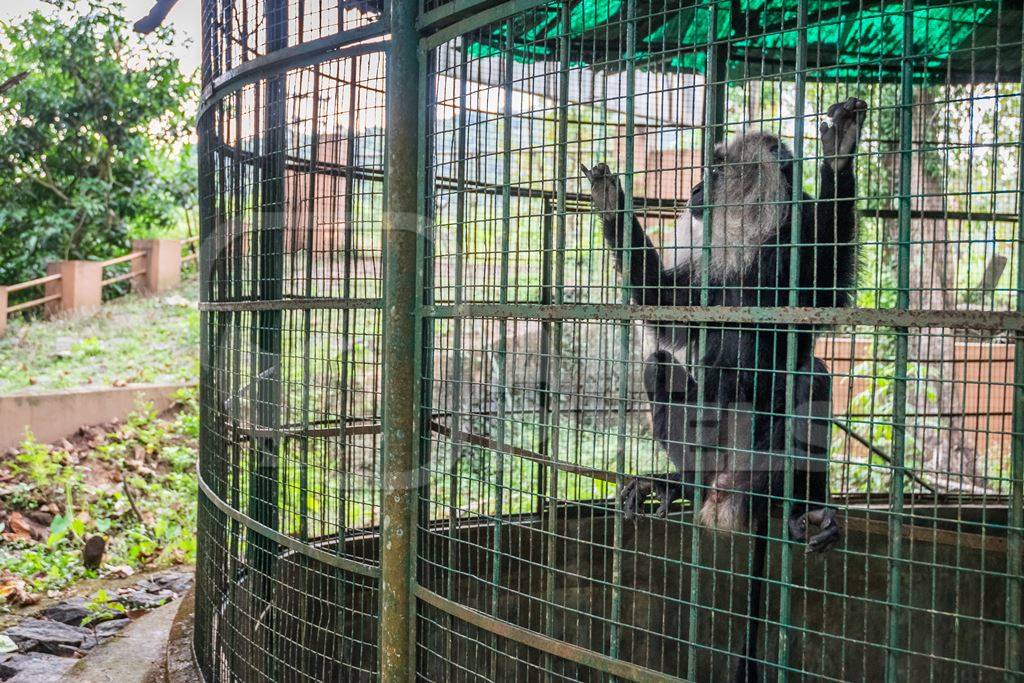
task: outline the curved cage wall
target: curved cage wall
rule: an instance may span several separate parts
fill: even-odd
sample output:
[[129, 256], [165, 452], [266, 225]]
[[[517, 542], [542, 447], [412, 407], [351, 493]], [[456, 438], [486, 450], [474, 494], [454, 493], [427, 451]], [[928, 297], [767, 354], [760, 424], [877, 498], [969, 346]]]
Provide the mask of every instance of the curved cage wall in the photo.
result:
[[[195, 654], [207, 680], [718, 680], [730, 678], [749, 638], [760, 680], [1012, 680], [1024, 675], [1022, 611], [1024, 509], [1024, 88], [1022, 11], [999, 0], [656, 2], [638, 0], [357, 2], [330, 0], [203, 0], [203, 99], [199, 115], [202, 266], [200, 515]], [[787, 515], [801, 506], [802, 457], [789, 445], [763, 452], [734, 440], [716, 458], [760, 457], [781, 488], [767, 493], [768, 525], [715, 531], [695, 510], [731, 491], [700, 458], [696, 484], [660, 514], [651, 503], [633, 516], [618, 495], [638, 474], [668, 484], [673, 467], [665, 449], [692, 445], [692, 435], [658, 433], [655, 414], [682, 401], [650, 393], [660, 329], [692, 330], [692, 346], [674, 356], [699, 378], [721, 366], [706, 355], [709, 334], [780, 345], [772, 385], [772, 408], [738, 406], [718, 416], [752, 414], [792, 445], [808, 378], [826, 387], [815, 422], [826, 434], [817, 457], [843, 537], [828, 553], [814, 553], [788, 529]], [[821, 215], [855, 214], [858, 276], [846, 308], [793, 280], [761, 279], [755, 304], [711, 269], [774, 249], [794, 271], [836, 272], [843, 242], [800, 228], [804, 205]], [[744, 195], [712, 195], [723, 164], [715, 147], [755, 131], [773, 134], [793, 156], [785, 162], [797, 191], [767, 203], [778, 226], [776, 241], [746, 241], [756, 226]], [[587, 174], [605, 162], [624, 190], [614, 216], [643, 231], [662, 262], [700, 271], [685, 300], [623, 278], [648, 252], [611, 245]], [[852, 163], [857, 185], [845, 201], [828, 170], [829, 107], [855, 96], [868, 106]], [[742, 216], [732, 240], [694, 232], [697, 217]], [[812, 331], [816, 367], [801, 366], [793, 341]], [[766, 552], [766, 582], [755, 591], [758, 545]], [[702, 179], [711, 207], [690, 199]], [[747, 184], [762, 188], [768, 172], [757, 171]]]

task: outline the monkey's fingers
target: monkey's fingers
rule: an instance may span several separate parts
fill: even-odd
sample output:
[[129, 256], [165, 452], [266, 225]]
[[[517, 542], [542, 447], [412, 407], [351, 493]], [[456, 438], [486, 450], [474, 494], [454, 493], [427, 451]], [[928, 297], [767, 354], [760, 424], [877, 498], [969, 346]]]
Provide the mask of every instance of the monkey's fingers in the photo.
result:
[[579, 163], [580, 168], [585, 177], [592, 180], [592, 175], [590, 170], [584, 163], [580, 162]]
[[637, 478], [632, 478], [624, 487], [618, 497], [625, 519], [629, 520], [640, 514], [642, 508], [646, 500], [650, 495], [653, 488], [650, 483]]
[[842, 536], [842, 531], [836, 519], [836, 511], [832, 508], [822, 508], [813, 512], [808, 515], [819, 524], [820, 531], [816, 534], [812, 535], [808, 541], [806, 553], [822, 553], [828, 551], [838, 543]]

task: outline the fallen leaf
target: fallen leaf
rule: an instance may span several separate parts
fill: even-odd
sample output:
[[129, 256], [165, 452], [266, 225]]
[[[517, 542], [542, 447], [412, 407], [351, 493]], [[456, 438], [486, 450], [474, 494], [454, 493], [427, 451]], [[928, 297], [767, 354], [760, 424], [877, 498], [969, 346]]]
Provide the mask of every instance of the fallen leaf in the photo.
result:
[[8, 530], [3, 533], [5, 540], [10, 541], [31, 541], [35, 540], [33, 533], [33, 525], [18, 512], [11, 513], [6, 522], [6, 526]]
[[112, 566], [107, 566], [104, 578], [125, 578], [133, 575], [134, 571], [130, 566], [124, 565], [116, 565]]
[[10, 575], [6, 575], [0, 578], [0, 598], [5, 599], [9, 603], [15, 606], [27, 606], [35, 604], [40, 600], [39, 596], [33, 594], [28, 591], [27, 586], [23, 580], [17, 577]]

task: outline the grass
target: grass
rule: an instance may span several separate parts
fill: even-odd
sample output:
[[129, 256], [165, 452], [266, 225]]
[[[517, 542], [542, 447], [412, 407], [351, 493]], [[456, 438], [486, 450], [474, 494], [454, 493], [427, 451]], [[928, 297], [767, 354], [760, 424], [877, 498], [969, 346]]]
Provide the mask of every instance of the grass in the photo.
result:
[[[197, 490], [194, 470], [198, 435], [198, 412], [194, 390], [181, 391], [175, 409], [159, 417], [150, 406], [142, 406], [123, 423], [103, 430], [95, 430], [60, 448], [38, 443], [29, 436], [14, 455], [0, 462], [0, 491], [7, 512], [50, 516], [48, 537], [44, 540], [9, 535], [0, 546], [0, 580], [16, 576], [33, 593], [65, 589], [81, 579], [94, 578], [114, 568], [142, 569], [194, 562]], [[81, 557], [85, 539], [97, 534], [106, 538], [106, 554], [100, 571], [85, 568]]]
[[24, 391], [53, 391], [88, 386], [119, 386], [123, 384], [194, 382], [198, 374], [199, 314], [195, 307], [199, 285], [193, 279], [178, 290], [151, 297], [132, 295], [106, 303], [95, 313], [35, 322], [12, 321], [5, 336], [0, 337], [0, 394]]

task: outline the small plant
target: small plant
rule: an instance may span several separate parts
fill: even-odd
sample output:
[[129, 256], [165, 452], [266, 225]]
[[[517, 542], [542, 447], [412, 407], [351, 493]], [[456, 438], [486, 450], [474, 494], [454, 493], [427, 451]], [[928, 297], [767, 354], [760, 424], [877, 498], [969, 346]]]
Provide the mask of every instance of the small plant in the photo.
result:
[[81, 626], [88, 626], [91, 624], [112, 619], [127, 613], [125, 605], [109, 597], [105, 590], [100, 589], [85, 606], [88, 612], [87, 616], [81, 621]]
[[30, 430], [26, 430], [26, 434], [15, 457], [16, 463], [12, 469], [15, 473], [24, 475], [33, 486], [45, 486], [52, 482], [53, 480], [63, 468], [63, 458], [47, 444], [39, 443]]
[[92, 336], [82, 339], [71, 346], [71, 352], [73, 356], [79, 359], [86, 359], [95, 357], [103, 353], [103, 346], [97, 337]]

